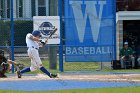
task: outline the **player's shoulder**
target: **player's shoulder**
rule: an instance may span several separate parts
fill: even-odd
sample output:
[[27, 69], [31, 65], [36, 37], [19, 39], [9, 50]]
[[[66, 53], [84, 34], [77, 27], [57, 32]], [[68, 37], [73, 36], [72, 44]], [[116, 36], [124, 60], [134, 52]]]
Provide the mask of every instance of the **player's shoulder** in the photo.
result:
[[29, 33], [25, 36], [31, 38], [29, 37], [34, 36], [30, 33]]

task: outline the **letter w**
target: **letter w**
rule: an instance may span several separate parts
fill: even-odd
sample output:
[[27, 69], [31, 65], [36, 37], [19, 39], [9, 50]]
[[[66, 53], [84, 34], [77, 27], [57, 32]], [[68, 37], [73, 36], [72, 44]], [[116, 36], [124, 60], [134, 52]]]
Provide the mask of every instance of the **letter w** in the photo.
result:
[[86, 6], [84, 14], [83, 13], [81, 5], [82, 5], [83, 1], [70, 1], [69, 3], [71, 4], [73, 11], [75, 19], [75, 23], [77, 28], [78, 34], [79, 39], [81, 43], [83, 42], [84, 38], [86, 25], [87, 17], [89, 17], [90, 23], [91, 28], [92, 32], [93, 41], [96, 42], [97, 42], [100, 29], [101, 17], [102, 17], [103, 7], [105, 3], [106, 5], [106, 1], [100, 0], [102, 1], [98, 1], [98, 3], [100, 7], [99, 12], [98, 11], [99, 15], [97, 14], [96, 7], [97, 1], [85, 1], [85, 4]]

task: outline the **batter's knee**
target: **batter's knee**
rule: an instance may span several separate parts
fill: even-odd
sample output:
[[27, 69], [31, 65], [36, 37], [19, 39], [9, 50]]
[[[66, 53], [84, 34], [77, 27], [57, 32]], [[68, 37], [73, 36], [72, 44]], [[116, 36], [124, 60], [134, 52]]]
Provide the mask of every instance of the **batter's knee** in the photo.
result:
[[34, 67], [30, 67], [31, 72], [36, 70], [38, 68]]
[[44, 65], [40, 64], [39, 67], [40, 68]]

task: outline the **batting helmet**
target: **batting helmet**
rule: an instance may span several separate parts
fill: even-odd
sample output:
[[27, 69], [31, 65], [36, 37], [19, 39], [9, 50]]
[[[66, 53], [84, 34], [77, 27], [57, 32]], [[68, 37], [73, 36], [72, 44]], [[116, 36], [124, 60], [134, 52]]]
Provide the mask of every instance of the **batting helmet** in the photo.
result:
[[40, 34], [40, 31], [36, 30], [32, 32], [32, 35], [35, 36], [40, 36], [41, 32]]

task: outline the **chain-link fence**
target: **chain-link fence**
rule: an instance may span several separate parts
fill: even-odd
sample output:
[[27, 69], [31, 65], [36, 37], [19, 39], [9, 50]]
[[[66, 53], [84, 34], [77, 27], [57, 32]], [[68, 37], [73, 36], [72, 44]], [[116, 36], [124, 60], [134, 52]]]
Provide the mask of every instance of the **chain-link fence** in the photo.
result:
[[[11, 41], [11, 34], [12, 36], [10, 29], [10, 12], [9, 12], [11, 8], [10, 7], [10, 0], [0, 0], [0, 48], [4, 50], [5, 52], [5, 56], [10, 59], [11, 59], [11, 56], [14, 56], [14, 59], [17, 63], [24, 64], [24, 67], [29, 67], [30, 65], [30, 60], [27, 54], [27, 49], [25, 40], [27, 32], [28, 33], [32, 33], [33, 29], [33, 16], [57, 16], [59, 11], [58, 10], [58, 1], [60, 0], [13, 0], [14, 4], [13, 8], [14, 26], [14, 41]], [[65, 22], [63, 17], [62, 26], [62, 30], [63, 50], [63, 59], [64, 71], [93, 71], [98, 70], [102, 68], [102, 62], [65, 62], [65, 31], [64, 26]], [[40, 57], [45, 67], [46, 66], [48, 68], [53, 68], [53, 66], [56, 70], [54, 71], [59, 71], [59, 45], [47, 45], [39, 49]], [[11, 42], [14, 42], [14, 55], [11, 54]], [[64, 14], [64, 0], [62, 0], [63, 4], [62, 3], [63, 7], [61, 10], [63, 10], [62, 17]], [[110, 64], [105, 67], [110, 68]]]

